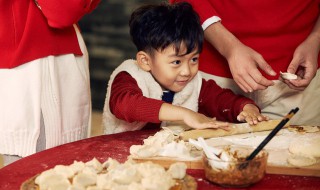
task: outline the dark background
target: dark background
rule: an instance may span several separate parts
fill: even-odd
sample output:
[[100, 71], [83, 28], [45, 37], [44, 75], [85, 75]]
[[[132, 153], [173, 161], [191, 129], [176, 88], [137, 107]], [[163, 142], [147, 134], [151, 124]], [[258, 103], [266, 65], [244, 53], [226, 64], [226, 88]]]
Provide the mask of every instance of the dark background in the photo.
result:
[[90, 73], [91, 77], [90, 81], [91, 85], [92, 104], [93, 110], [102, 111], [104, 104], [108, 80], [113, 70], [126, 59], [135, 59], [136, 49], [130, 39], [128, 21], [133, 10], [142, 5], [152, 3], [159, 3], [165, 1], [157, 0], [102, 0], [96, 9], [91, 13], [82, 18], [82, 19], [79, 23], [84, 40], [86, 43], [89, 54]]

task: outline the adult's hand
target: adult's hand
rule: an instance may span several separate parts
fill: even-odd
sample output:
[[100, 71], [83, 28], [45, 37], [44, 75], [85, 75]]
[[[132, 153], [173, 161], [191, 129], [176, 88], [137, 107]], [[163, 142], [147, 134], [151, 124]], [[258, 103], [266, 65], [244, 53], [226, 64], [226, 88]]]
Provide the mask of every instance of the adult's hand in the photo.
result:
[[205, 31], [205, 37], [208, 42], [212, 45], [227, 59], [233, 78], [240, 88], [245, 92], [251, 92], [257, 90], [261, 90], [273, 85], [273, 81], [269, 80], [262, 75], [259, 68], [263, 71], [269, 75], [274, 76], [276, 74], [271, 67], [263, 58], [259, 53], [241, 43], [235, 36], [231, 33], [219, 22], [209, 26]]
[[298, 75], [298, 79], [294, 80], [284, 80], [285, 83], [291, 88], [297, 90], [303, 90], [309, 85], [311, 81], [315, 76], [317, 71], [318, 65], [318, 59], [320, 48], [320, 18], [319, 18], [315, 27], [311, 34], [309, 35], [307, 39], [300, 44], [296, 49], [294, 53], [293, 58], [291, 62], [288, 67], [287, 72], [292, 73], [296, 73], [294, 74]]
[[233, 46], [230, 54], [226, 58], [228, 62], [230, 70], [234, 80], [243, 91], [247, 92], [251, 92], [257, 90], [261, 90], [265, 89], [269, 86], [271, 86], [274, 84], [273, 81], [269, 80], [263, 76], [258, 68], [270, 75], [275, 75], [275, 73], [272, 69], [270, 65], [265, 61], [261, 55], [252, 49], [246, 46], [239, 42]]

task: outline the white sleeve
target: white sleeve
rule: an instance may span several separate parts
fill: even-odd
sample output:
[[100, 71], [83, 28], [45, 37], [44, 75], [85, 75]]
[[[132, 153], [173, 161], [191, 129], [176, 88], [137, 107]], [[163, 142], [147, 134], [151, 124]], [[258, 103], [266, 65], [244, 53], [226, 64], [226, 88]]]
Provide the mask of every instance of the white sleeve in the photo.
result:
[[202, 25], [203, 30], [204, 30], [212, 24], [216, 23], [217, 22], [221, 21], [221, 18], [217, 16], [212, 16], [214, 17], [211, 17], [204, 21]]

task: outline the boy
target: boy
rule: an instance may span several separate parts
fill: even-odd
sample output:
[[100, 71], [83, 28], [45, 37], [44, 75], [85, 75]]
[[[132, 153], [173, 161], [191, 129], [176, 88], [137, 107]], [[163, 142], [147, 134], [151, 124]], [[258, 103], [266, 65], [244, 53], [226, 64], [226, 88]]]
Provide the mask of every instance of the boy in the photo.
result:
[[252, 100], [234, 94], [229, 90], [220, 88], [213, 80], [207, 81], [201, 78], [201, 73], [198, 72], [198, 57], [202, 49], [203, 37], [203, 31], [200, 24], [198, 15], [193, 10], [189, 3], [179, 3], [172, 5], [165, 4], [157, 5], [146, 5], [134, 11], [129, 22], [131, 37], [137, 48], [136, 60], [126, 60], [111, 74], [108, 86], [103, 116], [103, 121], [106, 134], [137, 130], [159, 124], [162, 121], [182, 121], [187, 125], [195, 129], [210, 128], [228, 128], [228, 123], [223, 121], [235, 122], [240, 121], [245, 121], [252, 124], [268, 119], [259, 113], [259, 109]]

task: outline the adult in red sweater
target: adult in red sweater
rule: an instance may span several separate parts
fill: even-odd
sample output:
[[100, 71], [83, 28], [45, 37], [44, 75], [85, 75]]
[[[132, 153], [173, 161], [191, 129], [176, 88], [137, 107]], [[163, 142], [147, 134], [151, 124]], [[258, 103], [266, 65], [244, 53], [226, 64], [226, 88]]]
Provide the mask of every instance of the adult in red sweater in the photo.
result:
[[160, 121], [181, 121], [193, 128], [225, 128], [229, 124], [221, 121], [255, 123], [268, 119], [261, 114], [253, 101], [242, 96], [237, 96], [230, 90], [221, 88], [212, 80], [207, 81], [203, 79], [198, 71], [198, 58], [202, 48], [203, 33], [198, 16], [193, 10], [189, 3], [179, 3], [171, 6], [167, 4], [143, 6], [133, 12], [130, 21], [130, 33], [133, 41], [137, 48], [136, 60], [128, 60], [121, 64], [111, 75], [107, 92], [103, 116], [105, 134], [142, 129], [151, 123], [156, 123], [159, 128]]
[[[319, 63], [320, 37], [319, 0], [280, 1], [276, 0], [261, 0], [257, 1], [243, 0], [228, 1], [214, 0], [175, 0], [190, 2], [199, 15], [205, 35], [204, 49], [200, 57], [200, 70], [206, 73], [205, 77], [214, 79], [220, 85], [231, 89], [236, 92], [252, 98], [260, 106], [262, 113], [266, 114], [271, 118], [278, 118], [283, 116], [294, 107], [300, 107], [300, 111], [292, 120], [292, 124], [303, 124], [320, 125], [320, 105], [317, 100], [320, 95], [320, 82]], [[279, 77], [280, 71], [296, 74], [298, 78], [294, 80], [285, 80]]]
[[13, 161], [41, 150], [87, 137], [90, 126], [91, 104], [89, 80], [88, 59], [86, 47], [76, 24], [80, 18], [94, 9], [100, 0], [72, 0], [68, 1], [56, 0], [11, 0], [9, 1], [0, 1], [0, 121], [0, 153], [4, 155], [5, 166]]

